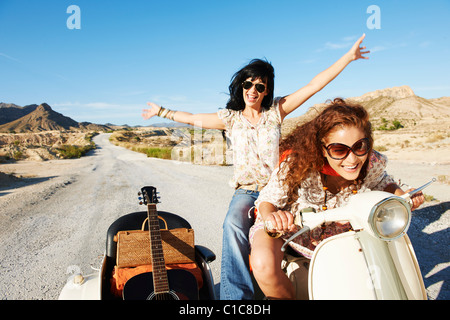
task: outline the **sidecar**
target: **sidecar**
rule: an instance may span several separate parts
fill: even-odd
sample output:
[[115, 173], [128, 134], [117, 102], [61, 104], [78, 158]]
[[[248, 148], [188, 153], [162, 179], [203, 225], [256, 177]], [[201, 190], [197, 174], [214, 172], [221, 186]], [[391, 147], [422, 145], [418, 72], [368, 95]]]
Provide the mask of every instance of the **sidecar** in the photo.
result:
[[[117, 243], [114, 239], [115, 235], [120, 231], [131, 230], [141, 230], [143, 222], [147, 217], [147, 211], [141, 211], [128, 214], [119, 218], [110, 225], [106, 235], [106, 248], [101, 267], [99, 271], [93, 274], [87, 275], [75, 275], [69, 278], [61, 292], [59, 298], [61, 300], [116, 300], [121, 299], [121, 296], [116, 290], [114, 286], [114, 279], [113, 274], [116, 263]], [[215, 300], [214, 282], [210, 266], [210, 263], [216, 259], [215, 255], [209, 248], [199, 245], [195, 245], [195, 261], [197, 265], [196, 273], [198, 278], [199, 286], [199, 299], [204, 300]], [[175, 214], [163, 211], [157, 211], [160, 218], [160, 227], [164, 229], [167, 222], [167, 229], [184, 228], [191, 229], [191, 226], [187, 220]]]

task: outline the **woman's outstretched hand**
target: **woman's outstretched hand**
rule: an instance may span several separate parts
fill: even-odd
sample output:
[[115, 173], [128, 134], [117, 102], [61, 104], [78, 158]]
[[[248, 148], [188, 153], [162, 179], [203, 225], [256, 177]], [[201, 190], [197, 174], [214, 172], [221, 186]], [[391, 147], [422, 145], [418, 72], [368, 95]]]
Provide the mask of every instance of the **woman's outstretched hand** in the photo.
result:
[[158, 114], [161, 108], [162, 107], [152, 102], [148, 102], [147, 105], [151, 107], [148, 109], [143, 109], [142, 113], [142, 117], [146, 120], [147, 120]]
[[355, 43], [352, 47], [349, 52], [351, 55], [352, 60], [365, 59], [370, 59], [366, 56], [363, 55], [366, 55], [371, 52], [369, 51], [361, 51], [366, 49], [366, 47], [365, 46], [361, 47], [361, 45], [365, 37], [365, 34], [363, 34]]

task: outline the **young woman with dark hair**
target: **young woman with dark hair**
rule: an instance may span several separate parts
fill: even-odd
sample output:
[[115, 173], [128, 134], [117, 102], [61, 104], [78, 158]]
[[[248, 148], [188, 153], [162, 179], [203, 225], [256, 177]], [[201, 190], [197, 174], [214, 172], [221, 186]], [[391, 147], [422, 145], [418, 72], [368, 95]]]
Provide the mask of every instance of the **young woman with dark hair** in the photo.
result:
[[[245, 67], [234, 74], [229, 86], [230, 98], [225, 108], [237, 111], [244, 110], [246, 105], [242, 91], [242, 87], [246, 88], [245, 86], [246, 80], [250, 79], [253, 81], [260, 78], [267, 86], [267, 95], [265, 95], [261, 103], [262, 110], [269, 110], [273, 103], [274, 89], [274, 69], [271, 64], [266, 61], [258, 59], [254, 59]], [[247, 82], [247, 87], [251, 84]], [[260, 87], [264, 92], [263, 87]], [[257, 92], [258, 88], [256, 88]]]
[[[336, 99], [314, 119], [296, 128], [280, 145], [281, 163], [274, 171], [268, 183], [259, 196], [255, 204], [258, 210], [256, 221], [250, 232], [251, 246], [251, 263], [254, 275], [266, 297], [277, 299], [294, 299], [294, 287], [281, 268], [283, 239], [287, 239], [297, 230], [294, 224], [294, 215], [304, 208], [311, 207], [318, 212], [344, 205], [348, 198], [359, 192], [374, 190], [383, 190], [400, 196], [405, 193], [385, 171], [387, 160], [384, 156], [373, 150], [372, 130], [368, 114], [363, 107], [347, 103], [341, 99]], [[317, 228], [290, 242], [291, 247], [306, 257], [311, 258], [314, 249], [323, 237], [348, 231], [351, 226], [347, 223], [333, 223]], [[413, 196], [413, 210], [424, 202], [423, 194], [419, 193]], [[270, 232], [280, 232], [285, 234], [280, 238], [273, 238], [267, 235], [266, 230]]]
[[317, 75], [305, 86], [290, 95], [274, 99], [274, 69], [268, 61], [256, 59], [234, 74], [229, 87], [230, 95], [226, 108], [213, 113], [194, 114], [187, 112], [169, 110], [149, 101], [150, 110], [145, 108], [142, 115], [146, 120], [156, 115], [179, 122], [200, 126], [204, 128], [225, 130], [233, 149], [234, 175], [230, 183], [236, 190], [229, 207], [223, 226], [223, 236], [220, 299], [253, 299], [253, 287], [249, 271], [249, 250], [248, 235], [255, 218], [249, 212], [263, 187], [267, 184], [271, 173], [278, 163], [279, 139], [281, 135], [281, 124], [283, 119], [339, 75], [350, 62], [360, 59], [367, 59], [365, 48], [360, 46], [365, 36], [364, 34], [348, 52], [331, 66]]

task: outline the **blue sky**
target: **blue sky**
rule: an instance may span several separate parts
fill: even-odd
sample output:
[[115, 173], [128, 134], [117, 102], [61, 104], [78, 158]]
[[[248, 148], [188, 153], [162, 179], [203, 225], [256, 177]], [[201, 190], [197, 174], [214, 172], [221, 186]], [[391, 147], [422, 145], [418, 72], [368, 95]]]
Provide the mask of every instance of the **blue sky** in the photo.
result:
[[[35, 0], [0, 0], [0, 102], [13, 103], [21, 106], [46, 102], [55, 110], [78, 121], [136, 125], [149, 125], [162, 119], [143, 121], [141, 111], [149, 100], [173, 109], [194, 112], [214, 112], [226, 105], [229, 82], [233, 74], [253, 58], [267, 58], [275, 68], [275, 95], [287, 95], [308, 83], [315, 75], [329, 66], [347, 51], [359, 36], [366, 32], [365, 45], [371, 50], [370, 59], [351, 63], [340, 76], [290, 116], [300, 116], [307, 108], [330, 98], [359, 96], [367, 92], [394, 86], [409, 85], [417, 95], [427, 98], [450, 96], [450, 0], [413, 1], [377, 0], [306, 1], [302, 0], [216, 1], [171, 1]], [[72, 16], [66, 10], [71, 4], [80, 7], [80, 29], [68, 29], [67, 20]], [[372, 4], [380, 8], [380, 29], [369, 29], [366, 22], [373, 15], [366, 10]]]

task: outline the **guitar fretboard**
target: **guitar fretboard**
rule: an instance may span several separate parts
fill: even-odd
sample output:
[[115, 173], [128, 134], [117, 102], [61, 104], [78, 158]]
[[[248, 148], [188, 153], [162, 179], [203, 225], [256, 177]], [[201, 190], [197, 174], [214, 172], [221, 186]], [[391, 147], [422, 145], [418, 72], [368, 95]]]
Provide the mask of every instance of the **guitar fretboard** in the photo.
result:
[[149, 230], [151, 253], [153, 268], [153, 276], [154, 290], [156, 294], [166, 293], [170, 291], [168, 281], [167, 271], [166, 269], [163, 250], [158, 216], [157, 213], [155, 204], [148, 204], [148, 218]]

